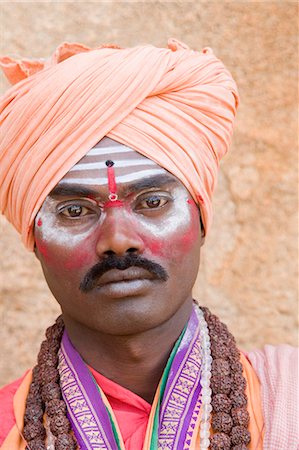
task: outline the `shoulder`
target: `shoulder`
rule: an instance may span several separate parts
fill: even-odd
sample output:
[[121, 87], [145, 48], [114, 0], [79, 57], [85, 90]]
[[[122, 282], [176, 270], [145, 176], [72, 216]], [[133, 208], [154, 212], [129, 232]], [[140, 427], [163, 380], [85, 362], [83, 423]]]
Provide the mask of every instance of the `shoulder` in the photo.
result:
[[298, 385], [298, 348], [287, 345], [271, 346], [273, 345], [267, 345], [263, 348], [249, 352], [246, 355], [257, 375], [261, 385], [262, 394], [270, 406], [280, 402], [280, 398], [286, 405], [289, 403], [290, 408], [293, 403], [294, 397], [297, 393]]
[[287, 345], [272, 346], [267, 344], [264, 348], [255, 350], [247, 353], [246, 355], [256, 372], [262, 384], [266, 382], [268, 386], [274, 393], [277, 388], [277, 384], [290, 385], [296, 387], [296, 379], [298, 363], [298, 348]]
[[15, 394], [17, 390], [21, 384], [27, 372], [23, 376], [9, 384], [5, 385], [4, 387], [0, 388], [0, 446], [11, 429], [15, 425], [15, 420], [13, 408], [13, 399]]

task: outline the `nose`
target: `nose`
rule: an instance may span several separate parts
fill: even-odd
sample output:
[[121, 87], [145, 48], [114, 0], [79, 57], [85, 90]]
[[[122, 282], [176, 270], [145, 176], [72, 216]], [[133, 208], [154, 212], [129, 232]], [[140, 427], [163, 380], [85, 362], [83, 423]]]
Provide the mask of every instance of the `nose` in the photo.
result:
[[144, 250], [144, 243], [136, 228], [137, 226], [126, 214], [119, 211], [110, 211], [101, 226], [99, 232], [99, 234], [96, 245], [96, 249], [97, 255], [101, 258], [114, 254], [120, 256], [124, 256], [128, 253], [132, 253], [141, 254]]

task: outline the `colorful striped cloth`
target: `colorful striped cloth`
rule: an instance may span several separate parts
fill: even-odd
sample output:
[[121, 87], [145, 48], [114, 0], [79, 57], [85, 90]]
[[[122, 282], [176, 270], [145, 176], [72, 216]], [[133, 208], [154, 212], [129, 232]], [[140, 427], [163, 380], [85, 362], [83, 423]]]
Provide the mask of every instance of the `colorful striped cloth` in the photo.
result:
[[298, 407], [299, 400], [298, 391], [298, 349], [287, 345], [282, 345], [275, 347], [267, 344], [262, 350], [256, 350], [248, 353], [247, 356], [256, 372], [261, 384], [261, 393], [265, 425], [264, 445], [263, 446], [264, 450], [299, 450], [299, 439], [298, 426], [299, 422]]

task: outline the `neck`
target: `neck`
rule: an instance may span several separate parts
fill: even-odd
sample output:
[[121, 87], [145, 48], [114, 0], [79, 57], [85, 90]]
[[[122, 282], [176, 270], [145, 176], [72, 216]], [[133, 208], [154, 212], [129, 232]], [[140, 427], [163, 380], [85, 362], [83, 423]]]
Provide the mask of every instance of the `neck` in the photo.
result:
[[104, 334], [99, 331], [88, 328], [65, 315], [63, 316], [67, 332], [71, 341], [85, 362], [103, 375], [140, 396], [150, 403], [152, 403], [156, 390], [171, 352], [175, 343], [189, 319], [192, 309], [192, 300], [188, 299], [172, 317], [162, 324], [156, 327], [137, 334], [122, 336]]

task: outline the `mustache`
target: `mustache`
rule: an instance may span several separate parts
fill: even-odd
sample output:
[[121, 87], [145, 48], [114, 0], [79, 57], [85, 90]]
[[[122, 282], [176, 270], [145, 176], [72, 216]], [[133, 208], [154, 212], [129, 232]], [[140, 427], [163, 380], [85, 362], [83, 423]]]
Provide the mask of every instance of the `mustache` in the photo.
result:
[[155, 279], [166, 282], [169, 277], [167, 271], [159, 264], [148, 259], [132, 253], [125, 256], [120, 257], [115, 255], [110, 255], [102, 261], [99, 262], [92, 267], [87, 273], [84, 277], [80, 284], [79, 288], [83, 293], [87, 293], [94, 289], [97, 285], [98, 279], [107, 272], [112, 269], [125, 270], [131, 267], [137, 267], [142, 268], [146, 270], [153, 275]]

